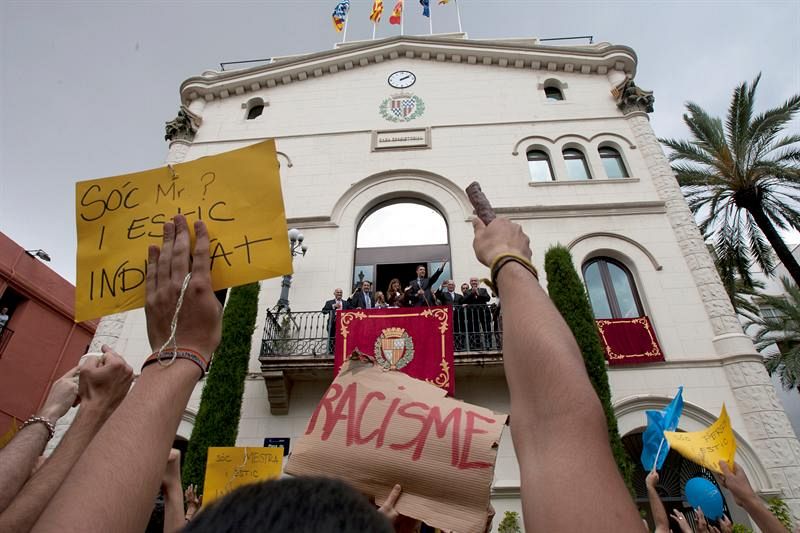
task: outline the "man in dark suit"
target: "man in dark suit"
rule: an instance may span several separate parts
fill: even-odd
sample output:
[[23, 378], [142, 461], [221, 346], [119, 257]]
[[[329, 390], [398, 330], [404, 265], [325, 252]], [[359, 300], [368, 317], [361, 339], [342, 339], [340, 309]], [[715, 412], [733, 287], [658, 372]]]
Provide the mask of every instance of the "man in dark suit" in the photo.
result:
[[[465, 310], [466, 314], [466, 319], [465, 321], [469, 338], [470, 348], [488, 349], [491, 344], [491, 334], [489, 330], [490, 320], [489, 309], [487, 305], [491, 298], [487, 290], [479, 287], [479, 281], [477, 277], [472, 277], [470, 280], [470, 287], [468, 291], [464, 293], [462, 303], [468, 306]], [[480, 334], [482, 329], [483, 335]]]
[[343, 292], [341, 288], [334, 289], [334, 299], [327, 300], [322, 308], [322, 312], [328, 315], [328, 322], [327, 326], [329, 339], [328, 344], [328, 353], [334, 353], [336, 329], [336, 312], [339, 310], [344, 310], [350, 308], [349, 302], [343, 298]]
[[431, 288], [435, 283], [443, 272], [446, 262], [444, 260], [438, 270], [429, 278], [426, 277], [426, 266], [420, 265], [416, 268], [417, 277], [411, 281], [406, 292], [410, 306], [432, 306], [436, 305], [436, 301], [432, 292]]
[[436, 295], [441, 304], [449, 306], [453, 308], [453, 318], [454, 350], [459, 351], [463, 350], [465, 346], [464, 329], [464, 311], [462, 307], [463, 296], [455, 291], [455, 284], [453, 280], [447, 280], [437, 292]]
[[364, 280], [361, 285], [352, 296], [350, 300], [350, 304], [351, 308], [369, 309], [374, 307], [374, 298], [371, 291], [371, 281]]

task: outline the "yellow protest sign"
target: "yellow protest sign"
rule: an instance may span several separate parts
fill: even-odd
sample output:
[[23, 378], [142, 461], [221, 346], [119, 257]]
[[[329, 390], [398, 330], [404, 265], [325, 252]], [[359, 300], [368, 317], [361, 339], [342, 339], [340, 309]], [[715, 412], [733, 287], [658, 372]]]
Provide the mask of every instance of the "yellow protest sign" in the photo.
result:
[[671, 447], [687, 459], [722, 475], [719, 465], [719, 460], [725, 460], [729, 465], [733, 465], [736, 448], [736, 444], [729, 417], [724, 404], [720, 416], [710, 427], [704, 430], [695, 432], [675, 432], [665, 431], [664, 435]]
[[217, 499], [222, 497], [240, 486], [261, 481], [278, 478], [282, 472], [283, 450], [279, 448], [249, 447], [209, 447], [203, 493], [202, 506], [206, 505]]
[[209, 230], [213, 288], [217, 290], [293, 272], [274, 139], [244, 148], [183, 163], [136, 173], [76, 183], [76, 213], [78, 244], [75, 321], [82, 321], [143, 306], [145, 298], [145, 275], [148, 244], [161, 244], [163, 224], [176, 214], [185, 214], [191, 229], [195, 220], [204, 220]]

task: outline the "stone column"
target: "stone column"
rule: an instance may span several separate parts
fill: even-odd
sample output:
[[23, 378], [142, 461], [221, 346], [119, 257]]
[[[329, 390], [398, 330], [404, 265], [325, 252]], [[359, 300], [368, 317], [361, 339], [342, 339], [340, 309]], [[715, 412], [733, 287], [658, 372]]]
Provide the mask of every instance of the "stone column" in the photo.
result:
[[784, 498], [796, 520], [800, 519], [800, 447], [763, 364], [750, 339], [743, 331], [702, 237], [667, 159], [650, 125], [647, 112], [652, 111], [652, 93], [636, 88], [631, 79], [618, 94], [619, 106], [629, 122], [658, 194], [665, 203], [667, 216], [699, 292], [715, 334], [713, 343], [718, 356], [723, 359], [750, 354], [751, 358], [738, 358], [724, 366], [727, 379], [745, 423], [749, 441], [774, 484], [782, 490]]

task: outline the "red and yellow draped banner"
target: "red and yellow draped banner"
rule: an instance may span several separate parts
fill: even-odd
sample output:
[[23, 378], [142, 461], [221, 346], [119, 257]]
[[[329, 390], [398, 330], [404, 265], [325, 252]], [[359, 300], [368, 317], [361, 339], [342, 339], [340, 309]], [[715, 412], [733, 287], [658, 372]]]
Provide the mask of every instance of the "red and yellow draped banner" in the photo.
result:
[[344, 361], [355, 351], [374, 356], [378, 364], [386, 370], [398, 370], [412, 377], [426, 381], [448, 391], [450, 395], [454, 395], [454, 364], [452, 323], [453, 325], [452, 308], [444, 306], [425, 308], [358, 309], [338, 312], [335, 351], [335, 371], [337, 376]]
[[634, 318], [620, 319], [600, 319], [596, 320], [606, 354], [606, 358], [611, 366], [630, 364], [637, 364], [664, 361], [664, 356], [657, 339], [652, 325], [647, 316]]

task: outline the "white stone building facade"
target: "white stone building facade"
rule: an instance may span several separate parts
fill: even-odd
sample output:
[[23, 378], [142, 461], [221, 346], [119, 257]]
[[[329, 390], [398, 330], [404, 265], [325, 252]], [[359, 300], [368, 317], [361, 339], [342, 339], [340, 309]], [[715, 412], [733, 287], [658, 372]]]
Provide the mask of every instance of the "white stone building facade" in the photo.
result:
[[[561, 47], [543, 46], [534, 39], [475, 41], [459, 34], [427, 37], [399, 37], [344, 45], [330, 51], [282, 59], [250, 69], [208, 73], [184, 81], [179, 92], [189, 118], [177, 122], [167, 161], [179, 162], [236, 149], [268, 138], [276, 138], [288, 225], [302, 230], [311, 252], [296, 261], [290, 304], [295, 311], [318, 311], [335, 287], [349, 287], [353, 278], [357, 230], [362, 219], [377, 206], [396, 200], [420, 201], [441, 212], [447, 224], [453, 278], [487, 275], [472, 253], [472, 210], [463, 189], [476, 178], [500, 214], [516, 220], [532, 238], [533, 258], [545, 286], [544, 253], [558, 242], [570, 248], [578, 271], [592, 257], [609, 257], [626, 267], [635, 282], [642, 310], [651, 320], [665, 356], [664, 362], [610, 369], [609, 374], [621, 435], [634, 434], [646, 425], [644, 410], [664, 407], [682, 384], [686, 405], [679, 429], [694, 432], [712, 423], [725, 403], [738, 439], [737, 458], [762, 496], [781, 495], [800, 519], [800, 447], [751, 340], [742, 331], [648, 119], [646, 98], [621, 103], [611, 91], [636, 73], [637, 57], [631, 48], [607, 44]], [[305, 358], [292, 367], [259, 360], [266, 313], [279, 297], [280, 279], [262, 281], [258, 319], [237, 444], [259, 446], [265, 437], [298, 437], [332, 377], [331, 361]], [[499, 355], [457, 355], [457, 397], [502, 412], [508, 412], [508, 395]], [[137, 368], [149, 352], [142, 310], [103, 318], [94, 343], [111, 344]], [[518, 468], [507, 429], [499, 450], [492, 501], [501, 519], [505, 510], [520, 510]], [[531, 150], [546, 153], [554, 180], [533, 182], [526, 154]], [[609, 178], [599, 149], [612, 147], [620, 156], [628, 177]], [[564, 150], [579, 150], [592, 179], [571, 180]], [[178, 432], [189, 439], [201, 392], [199, 383]], [[391, 99], [399, 93], [415, 101], [411, 113], [392, 115]], [[400, 90], [389, 85], [390, 74], [408, 71], [416, 78], [412, 86]], [[728, 496], [736, 522], [748, 521]], [[248, 120], [254, 106], [264, 106], [261, 115]], [[562, 100], [547, 98], [553, 88], [561, 92]]]

